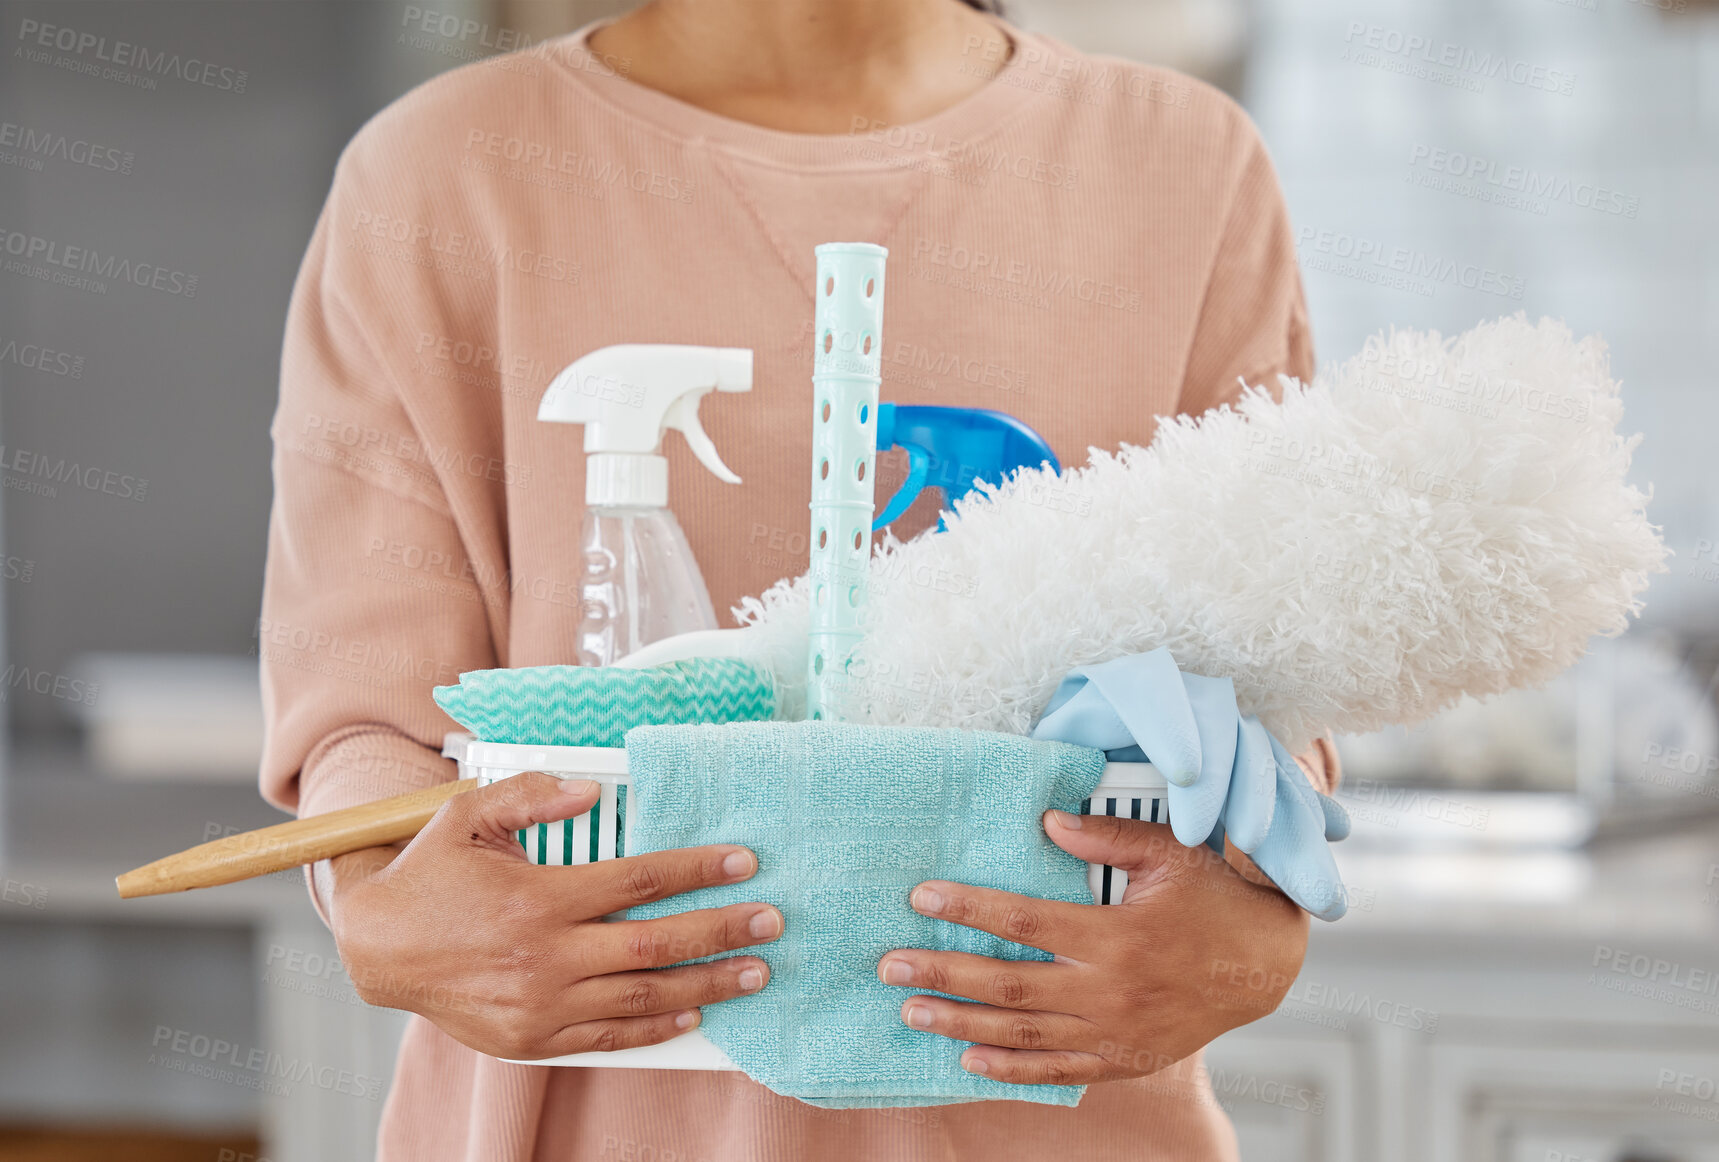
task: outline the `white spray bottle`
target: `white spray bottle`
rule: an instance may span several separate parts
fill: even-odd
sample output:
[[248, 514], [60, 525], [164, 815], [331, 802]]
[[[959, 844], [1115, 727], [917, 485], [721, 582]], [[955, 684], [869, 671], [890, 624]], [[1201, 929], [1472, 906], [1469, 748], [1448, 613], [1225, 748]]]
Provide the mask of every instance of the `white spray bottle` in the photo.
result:
[[598, 349], [572, 363], [552, 380], [540, 404], [538, 420], [585, 424], [586, 506], [582, 531], [581, 619], [577, 656], [583, 665], [611, 665], [648, 643], [679, 634], [717, 629], [709, 593], [680, 525], [667, 505], [667, 459], [660, 454], [664, 434], [670, 427], [681, 431], [694, 455], [718, 478], [731, 484], [741, 481], [722, 461], [696, 416], [700, 398], [710, 391], [745, 392], [752, 386], [752, 350], [678, 345], [625, 344]]

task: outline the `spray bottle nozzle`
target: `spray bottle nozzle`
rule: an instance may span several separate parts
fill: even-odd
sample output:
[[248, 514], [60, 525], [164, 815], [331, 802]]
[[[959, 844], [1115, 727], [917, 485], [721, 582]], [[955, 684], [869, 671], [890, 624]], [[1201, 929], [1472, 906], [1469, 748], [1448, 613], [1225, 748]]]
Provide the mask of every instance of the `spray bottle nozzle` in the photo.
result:
[[663, 435], [670, 427], [682, 431], [694, 456], [720, 480], [738, 484], [741, 479], [726, 466], [698, 419], [699, 400], [710, 391], [745, 392], [752, 387], [752, 350], [681, 345], [622, 344], [594, 350], [568, 366], [552, 380], [539, 406], [538, 420], [585, 424], [584, 450], [588, 453], [586, 499], [588, 505], [662, 507], [667, 503], [667, 466], [660, 453]]
[[1060, 465], [1050, 446], [1037, 432], [1016, 418], [995, 410], [881, 403], [878, 410], [876, 446], [881, 453], [896, 445], [905, 448], [909, 456], [908, 478], [873, 521], [874, 530], [882, 528], [903, 515], [924, 488], [935, 485], [943, 490], [947, 509], [982, 481], [997, 484], [1016, 469], [1048, 463], [1053, 471], [1060, 472]]

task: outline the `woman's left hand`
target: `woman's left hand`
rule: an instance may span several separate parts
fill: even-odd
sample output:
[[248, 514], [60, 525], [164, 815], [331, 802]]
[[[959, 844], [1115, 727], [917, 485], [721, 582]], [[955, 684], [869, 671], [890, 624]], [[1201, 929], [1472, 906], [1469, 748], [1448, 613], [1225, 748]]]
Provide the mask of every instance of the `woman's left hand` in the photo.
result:
[[1149, 1075], [1191, 1055], [1223, 1033], [1274, 1011], [1301, 968], [1309, 927], [1307, 914], [1278, 891], [1250, 880], [1207, 847], [1183, 847], [1166, 825], [1102, 816], [1072, 816], [1051, 810], [1044, 818], [1048, 836], [1060, 847], [1081, 860], [1125, 869], [1129, 877], [1122, 904], [1104, 906], [1066, 903], [942, 881], [927, 881], [914, 890], [911, 906], [922, 915], [952, 921], [1055, 954], [1053, 962], [1000, 960], [952, 951], [894, 949], [879, 961], [882, 981], [967, 998], [973, 1003], [926, 995], [911, 995], [901, 1007], [907, 1025], [973, 1044], [962, 1053], [962, 1067], [997, 1080], [1025, 1084], [1079, 1084]]

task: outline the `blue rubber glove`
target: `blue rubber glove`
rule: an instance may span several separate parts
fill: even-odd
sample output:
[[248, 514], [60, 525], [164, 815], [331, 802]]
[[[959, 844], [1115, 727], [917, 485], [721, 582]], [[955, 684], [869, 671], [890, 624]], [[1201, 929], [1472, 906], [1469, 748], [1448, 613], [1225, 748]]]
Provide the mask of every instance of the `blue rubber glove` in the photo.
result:
[[1297, 904], [1321, 919], [1336, 920], [1346, 912], [1346, 895], [1328, 844], [1349, 834], [1349, 819], [1340, 804], [1314, 790], [1298, 763], [1255, 717], [1240, 715], [1231, 680], [1182, 673], [1166, 648], [1073, 670], [1061, 682], [1031, 736], [1103, 749], [1110, 761], [1150, 761], [1166, 776], [1171, 829], [1180, 843], [1190, 847], [1204, 843], [1222, 853], [1225, 835]]

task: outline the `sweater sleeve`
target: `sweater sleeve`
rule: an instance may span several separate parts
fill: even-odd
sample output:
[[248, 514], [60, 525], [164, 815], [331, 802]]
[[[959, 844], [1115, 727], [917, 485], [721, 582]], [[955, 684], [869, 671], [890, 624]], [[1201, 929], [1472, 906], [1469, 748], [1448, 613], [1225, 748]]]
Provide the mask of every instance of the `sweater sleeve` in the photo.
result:
[[1237, 176], [1199, 317], [1177, 409], [1192, 416], [1239, 398], [1243, 381], [1277, 390], [1279, 373], [1309, 380], [1315, 367], [1307, 312], [1288, 213], [1272, 163], [1254, 126], [1238, 108], [1235, 115], [1242, 140]]
[[460, 672], [497, 664], [490, 610], [437, 470], [440, 457], [414, 421], [384, 347], [373, 338], [388, 316], [421, 309], [413, 295], [435, 293], [425, 280], [363, 252], [345, 226], [366, 204], [348, 149], [312, 237], [292, 295], [284, 340], [279, 403], [272, 429], [274, 487], [263, 601], [257, 636], [265, 705], [266, 739], [259, 781], [269, 802], [305, 817], [452, 779], [454, 766], [439, 754], [441, 735], [453, 725], [432, 701], [431, 687], [456, 681]]

